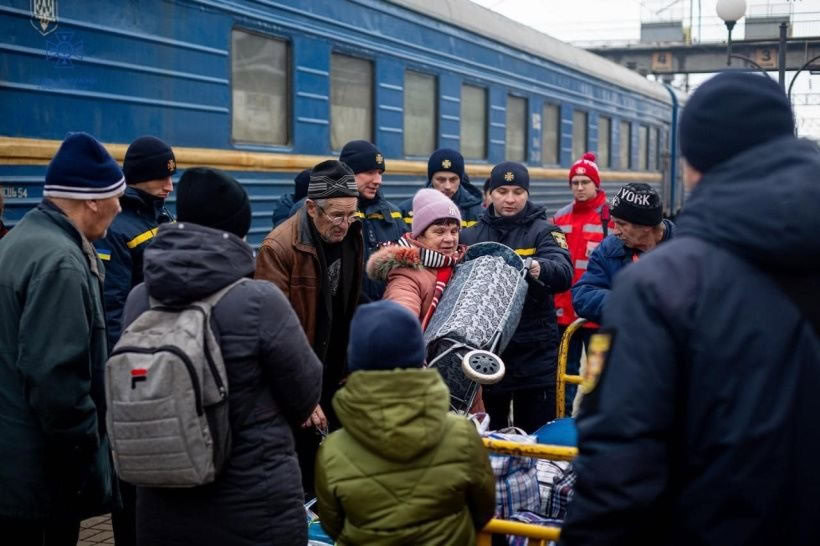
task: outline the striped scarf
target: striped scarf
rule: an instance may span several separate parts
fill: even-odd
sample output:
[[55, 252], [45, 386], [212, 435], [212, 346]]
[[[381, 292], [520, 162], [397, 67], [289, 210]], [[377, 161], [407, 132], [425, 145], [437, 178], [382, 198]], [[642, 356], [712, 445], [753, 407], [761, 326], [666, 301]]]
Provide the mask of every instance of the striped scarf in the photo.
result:
[[453, 267], [461, 257], [460, 252], [453, 256], [447, 256], [438, 252], [413, 243], [406, 235], [395, 242], [400, 246], [417, 248], [419, 251], [420, 262], [424, 267], [436, 269], [436, 282], [432, 301], [430, 306], [421, 323], [422, 331], [426, 330], [428, 324], [438, 304], [442, 294], [453, 273]]

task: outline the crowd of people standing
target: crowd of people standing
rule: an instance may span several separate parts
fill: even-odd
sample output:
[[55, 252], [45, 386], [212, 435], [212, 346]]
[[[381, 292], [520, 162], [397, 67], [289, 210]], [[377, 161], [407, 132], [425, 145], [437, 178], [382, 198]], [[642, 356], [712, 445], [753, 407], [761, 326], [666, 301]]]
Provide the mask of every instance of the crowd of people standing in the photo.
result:
[[[75, 545], [81, 519], [111, 511], [118, 546], [176, 544], [306, 544], [304, 500], [316, 496], [323, 526], [339, 544], [469, 544], [494, 513], [494, 478], [477, 432], [468, 420], [448, 413], [448, 391], [437, 371], [426, 368], [423, 333], [468, 245], [490, 241], [505, 244], [528, 261], [526, 298], [518, 327], [501, 356], [508, 368], [502, 382], [484, 387], [473, 408], [486, 410], [493, 428], [516, 426], [530, 433], [556, 416], [556, 358], [561, 335], [578, 316], [588, 320], [570, 348], [568, 368], [577, 374], [582, 355], [596, 339], [603, 357], [585, 379], [586, 398], [579, 414], [578, 484], [563, 537], [566, 544], [641, 543], [646, 540], [709, 543], [754, 543], [784, 527], [764, 517], [775, 499], [777, 521], [788, 521], [788, 543], [812, 543], [811, 488], [820, 478], [809, 457], [820, 448], [820, 438], [802, 426], [815, 408], [811, 391], [818, 381], [817, 287], [816, 217], [802, 205], [818, 191], [804, 182], [820, 167], [818, 147], [794, 138], [792, 110], [777, 84], [749, 74], [729, 73], [707, 82], [693, 95], [681, 118], [681, 143], [691, 200], [678, 226], [663, 218], [661, 198], [651, 185], [628, 182], [608, 202], [594, 154], [583, 154], [567, 173], [573, 201], [551, 215], [530, 199], [530, 173], [521, 162], [495, 164], [481, 192], [470, 183], [459, 151], [438, 149], [428, 159], [427, 184], [399, 207], [385, 200], [380, 187], [387, 163], [376, 145], [359, 139], [345, 144], [338, 159], [325, 160], [296, 176], [294, 194], [282, 197], [258, 254], [245, 241], [252, 219], [249, 194], [229, 173], [206, 167], [186, 168], [175, 188], [171, 181], [177, 169], [173, 148], [151, 135], [131, 142], [121, 167], [92, 135], [74, 132], [63, 141], [45, 173], [44, 200], [7, 233], [0, 223], [0, 494], [0, 533], [23, 545]], [[228, 378], [231, 454], [213, 483], [192, 488], [136, 487], [117, 478], [110, 453], [103, 369], [121, 334], [149, 308], [183, 308], [242, 279], [215, 305], [209, 326], [217, 335]], [[778, 326], [749, 306], [749, 293], [763, 302]], [[164, 205], [170, 192], [176, 191], [176, 217]]]

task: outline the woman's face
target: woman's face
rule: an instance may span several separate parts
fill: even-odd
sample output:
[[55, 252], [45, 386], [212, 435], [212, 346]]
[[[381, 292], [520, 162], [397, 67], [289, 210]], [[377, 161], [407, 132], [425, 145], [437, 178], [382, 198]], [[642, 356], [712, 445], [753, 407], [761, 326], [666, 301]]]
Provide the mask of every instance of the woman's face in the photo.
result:
[[446, 255], [451, 255], [455, 253], [458, 247], [460, 226], [455, 220], [442, 224], [431, 224], [415, 239], [420, 243], [426, 247]]

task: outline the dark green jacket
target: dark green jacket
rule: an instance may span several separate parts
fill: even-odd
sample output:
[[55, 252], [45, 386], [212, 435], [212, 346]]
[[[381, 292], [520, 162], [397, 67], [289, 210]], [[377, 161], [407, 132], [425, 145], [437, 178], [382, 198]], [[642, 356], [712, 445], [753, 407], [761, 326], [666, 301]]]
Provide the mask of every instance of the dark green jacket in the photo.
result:
[[346, 384], [333, 398], [333, 405], [344, 428], [331, 434], [320, 447], [316, 463], [316, 489], [320, 520], [327, 533], [341, 545], [446, 545], [461, 546], [475, 543], [476, 530], [482, 528], [492, 516], [495, 508], [494, 479], [487, 454], [473, 424], [465, 418], [448, 414], [449, 394], [437, 371], [428, 369], [357, 372], [350, 375]]
[[45, 200], [22, 219], [0, 243], [0, 424], [0, 516], [17, 519], [41, 520], [54, 515], [84, 517], [105, 512], [111, 495], [111, 469], [104, 434], [104, 397], [102, 375], [107, 354], [105, 322], [102, 303], [102, 266], [93, 247], [59, 209]]

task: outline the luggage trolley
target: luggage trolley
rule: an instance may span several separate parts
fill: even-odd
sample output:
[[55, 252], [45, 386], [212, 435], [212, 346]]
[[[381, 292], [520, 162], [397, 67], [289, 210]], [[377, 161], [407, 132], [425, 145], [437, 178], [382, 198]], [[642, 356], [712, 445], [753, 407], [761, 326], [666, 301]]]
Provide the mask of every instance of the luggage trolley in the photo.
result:
[[503, 361], [499, 357], [517, 328], [527, 291], [526, 277], [531, 259], [525, 261], [510, 248], [500, 243], [486, 242], [472, 245], [467, 251], [463, 260], [456, 268], [424, 334], [428, 366], [438, 370], [451, 393], [451, 410], [463, 414], [468, 412], [476, 396], [479, 384], [493, 384], [501, 380], [505, 372]]

